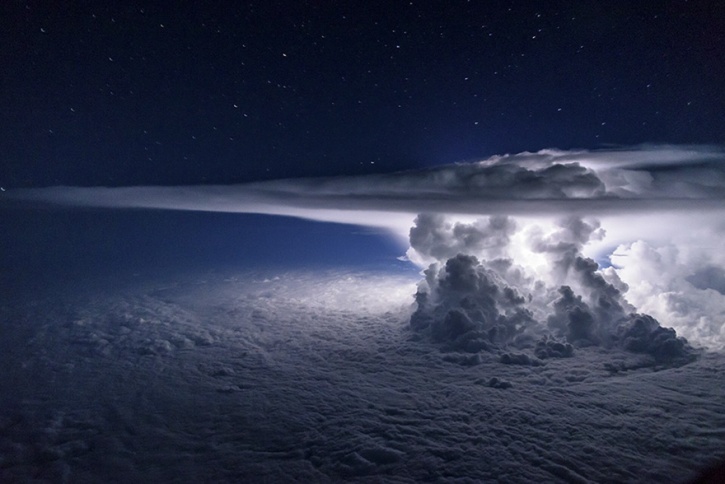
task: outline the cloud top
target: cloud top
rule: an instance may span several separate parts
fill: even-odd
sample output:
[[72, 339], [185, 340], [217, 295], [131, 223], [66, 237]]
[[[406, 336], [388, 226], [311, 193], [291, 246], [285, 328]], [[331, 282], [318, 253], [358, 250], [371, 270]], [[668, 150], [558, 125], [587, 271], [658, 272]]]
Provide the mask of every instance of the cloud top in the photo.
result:
[[[722, 283], [725, 255], [725, 151], [722, 147], [661, 145], [593, 150], [545, 150], [492, 157], [486, 160], [392, 173], [358, 176], [277, 180], [240, 185], [216, 186], [56, 187], [6, 190], [0, 194], [0, 200], [57, 203], [76, 206], [188, 210], [271, 214], [387, 228], [409, 242], [408, 258], [428, 271], [419, 296], [415, 326], [430, 328], [433, 338], [455, 341], [464, 334], [476, 335], [470, 347], [502, 340], [530, 343], [544, 323], [550, 333], [573, 344], [621, 345], [657, 354], [668, 353], [678, 339], [638, 313], [647, 313], [689, 340], [713, 348], [725, 348], [725, 297]], [[561, 353], [558, 341], [542, 341], [540, 351]], [[599, 269], [602, 260], [613, 267]]]
[[563, 211], [587, 214], [599, 214], [661, 210], [720, 209], [725, 199], [725, 151], [718, 147], [700, 146], [644, 146], [635, 148], [573, 151], [545, 150], [493, 157], [479, 162], [445, 165], [428, 169], [362, 176], [278, 180], [231, 186], [139, 187], [53, 187], [37, 189], [9, 189], [2, 195], [6, 198], [88, 206], [154, 208], [188, 210], [278, 214], [316, 218], [314, 210], [399, 212], [413, 214], [424, 212], [481, 214], [558, 214]]

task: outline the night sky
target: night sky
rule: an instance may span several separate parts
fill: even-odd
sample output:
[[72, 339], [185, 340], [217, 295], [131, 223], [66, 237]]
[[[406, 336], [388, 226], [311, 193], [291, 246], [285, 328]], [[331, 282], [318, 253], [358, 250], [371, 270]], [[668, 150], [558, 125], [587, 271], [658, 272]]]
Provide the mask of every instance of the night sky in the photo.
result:
[[0, 9], [0, 117], [0, 185], [6, 187], [230, 184], [277, 178], [329, 175], [351, 175], [412, 169], [543, 148], [590, 148], [647, 143], [718, 144], [725, 142], [725, 13], [720, 1], [616, 2], [469, 2], [458, 0], [441, 2], [230, 2], [176, 3], [173, 7], [147, 2], [2, 2]]
[[686, 482], [725, 458], [725, 8], [722, 1], [371, 1], [149, 2], [145, 1], [0, 2], [0, 482]]

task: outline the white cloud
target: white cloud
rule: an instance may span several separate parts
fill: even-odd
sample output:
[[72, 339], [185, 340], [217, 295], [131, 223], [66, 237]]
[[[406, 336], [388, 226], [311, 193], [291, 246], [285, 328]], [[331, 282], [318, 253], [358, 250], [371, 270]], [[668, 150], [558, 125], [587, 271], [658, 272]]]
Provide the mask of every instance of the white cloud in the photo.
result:
[[[547, 231], [536, 225], [526, 227], [525, 245], [512, 247], [517, 224], [507, 218], [497, 217], [468, 224], [451, 222], [440, 216], [420, 215], [411, 231], [410, 258], [434, 258], [416, 295], [417, 308], [411, 319], [411, 327], [449, 348], [473, 353], [509, 348], [526, 349], [545, 359], [559, 342], [550, 340], [551, 335], [578, 348], [593, 345], [610, 348], [619, 347], [650, 355], [654, 364], [672, 363], [679, 364], [693, 359], [686, 342], [648, 316], [640, 315], [625, 297], [627, 287], [613, 268], [603, 273], [593, 260], [583, 256], [582, 249], [590, 239], [604, 237], [598, 222], [571, 217], [560, 220], [554, 228]], [[545, 263], [533, 271], [510, 255], [527, 252], [544, 255]]]
[[677, 246], [671, 243], [657, 246], [640, 240], [629, 244], [620, 245], [612, 255], [612, 262], [618, 266], [617, 273], [624, 283], [628, 283], [627, 299], [639, 309], [652, 315], [676, 329], [682, 336], [713, 349], [722, 350], [725, 346], [725, 295], [712, 288], [704, 286], [698, 288], [688, 279], [708, 268], [723, 268], [711, 264], [714, 258], [721, 255], [722, 251], [717, 251], [711, 259], [707, 253], [692, 254], [692, 250], [686, 246]]
[[[144, 187], [57, 187], [3, 191], [3, 200], [41, 201], [86, 206], [264, 213], [386, 228], [401, 240], [410, 237], [409, 259], [423, 267], [465, 253], [485, 261], [503, 257], [511, 259], [520, 271], [504, 273], [508, 285], [518, 276], [521, 292], [540, 298], [533, 311], [540, 317], [556, 298], [556, 286], [566, 284], [589, 298], [592, 293], [570, 269], [578, 255], [605, 262], [614, 251], [616, 268], [599, 274], [623, 295], [623, 308], [632, 303], [636, 309], [653, 313], [663, 325], [675, 327], [693, 342], [715, 348], [725, 346], [724, 323], [725, 303], [717, 290], [697, 288], [687, 279], [707, 267], [725, 269], [725, 216], [725, 153], [720, 147], [667, 145], [588, 151], [547, 150], [494, 157], [476, 163], [454, 164], [423, 170], [365, 176], [282, 180], [232, 186]], [[631, 249], [646, 245], [653, 248], [671, 247], [688, 258], [662, 262], [646, 257], [648, 252]], [[597, 225], [578, 242], [574, 232], [562, 230], [561, 217]], [[418, 214], [423, 214], [412, 232], [413, 221]], [[477, 219], [496, 214], [496, 219]]]
[[[629, 316], [633, 305], [696, 343], [722, 349], [725, 296], [718, 290], [725, 259], [721, 151], [708, 148], [657, 147], [626, 150], [526, 153], [420, 172], [338, 179], [285, 181], [234, 187], [54, 188], [4, 192], [2, 197], [95, 206], [267, 213], [384, 227], [407, 237], [412, 226], [410, 258], [427, 267], [414, 309], [415, 281], [409, 277], [338, 272], [249, 274], [176, 281], [161, 285], [146, 282], [108, 296], [96, 288], [88, 294], [49, 290], [47, 296], [5, 301], [0, 307], [3, 324], [0, 357], [5, 372], [0, 387], [4, 412], [0, 417], [0, 481], [227, 481], [448, 480], [460, 477], [480, 481], [684, 481], [720, 457], [725, 444], [723, 353], [704, 353], [695, 362], [675, 368], [660, 363], [678, 346], [673, 334], [646, 316]], [[588, 256], [603, 260], [611, 254], [614, 266], [601, 271]]]
[[267, 213], [340, 221], [344, 212], [350, 212], [347, 223], [357, 223], [357, 211], [396, 212], [412, 214], [427, 212], [487, 215], [497, 213], [514, 215], [580, 213], [593, 215], [690, 210], [722, 210], [725, 181], [725, 153], [718, 148], [706, 147], [663, 147], [568, 152], [553, 150], [493, 157], [482, 162], [449, 165], [423, 170], [364, 176], [281, 180], [230, 186], [142, 187], [59, 187], [7, 190], [3, 198], [44, 201], [85, 206], [158, 208], [186, 210]]
[[690, 365], [655, 372], [639, 369], [641, 356], [620, 350], [579, 349], [575, 358], [549, 358], [537, 366], [518, 354], [481, 353], [474, 359], [456, 352], [442, 354], [405, 327], [411, 280], [383, 274], [334, 272], [242, 273], [139, 284], [107, 294], [96, 289], [1, 307], [2, 315], [24, 315], [3, 320], [0, 439], [2, 480], [19, 483], [31, 480], [83, 482], [148, 481], [178, 482], [264, 480], [271, 482], [365, 480], [410, 482], [451, 480], [548, 482], [553, 481], [685, 481], [720, 457], [724, 444], [725, 387], [721, 381], [725, 365], [722, 355], [706, 355]]

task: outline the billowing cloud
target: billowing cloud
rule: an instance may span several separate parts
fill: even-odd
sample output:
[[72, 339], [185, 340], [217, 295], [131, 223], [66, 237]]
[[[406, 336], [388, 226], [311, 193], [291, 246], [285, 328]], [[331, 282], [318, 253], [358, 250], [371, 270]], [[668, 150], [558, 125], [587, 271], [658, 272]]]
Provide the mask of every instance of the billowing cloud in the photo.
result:
[[[497, 216], [467, 224], [449, 222], [442, 216], [420, 215], [411, 231], [411, 252], [438, 259], [428, 267], [416, 295], [416, 310], [409, 320], [412, 328], [427, 335], [446, 349], [474, 353], [485, 351], [529, 350], [533, 355], [504, 353], [502, 363], [533, 364], [540, 358], [572, 356], [574, 348], [587, 346], [616, 347], [650, 356], [652, 364], [688, 362], [693, 354], [687, 342], [672, 329], [663, 327], [651, 316], [637, 313], [624, 296], [628, 288], [613, 270], [601, 271], [595, 261], [582, 255], [581, 250], [591, 237], [602, 235], [598, 223], [571, 217], [560, 220], [555, 227], [546, 233], [539, 227], [528, 228], [527, 247], [511, 246], [516, 225], [510, 220]], [[548, 259], [547, 270], [533, 273], [511, 256], [524, 250], [543, 255]], [[479, 260], [475, 254], [487, 257]]]
[[618, 246], [611, 257], [619, 277], [628, 284], [627, 298], [639, 309], [676, 328], [679, 333], [691, 340], [712, 348], [723, 348], [725, 344], [725, 297], [720, 290], [718, 275], [723, 274], [723, 266], [721, 246], [714, 237], [707, 239], [713, 243], [704, 250], [693, 250], [689, 245], [669, 241], [651, 242], [640, 240]]
[[486, 253], [490, 258], [500, 254], [500, 250], [509, 244], [509, 237], [516, 228], [516, 224], [511, 218], [504, 216], [494, 216], [487, 220], [479, 219], [470, 224], [458, 222], [448, 222], [442, 214], [421, 214], [416, 218], [414, 227], [410, 231], [410, 244], [412, 251], [408, 252], [409, 257], [418, 256], [424, 258], [438, 260], [454, 256], [460, 253]]
[[527, 337], [535, 324], [530, 311], [525, 308], [526, 298], [519, 293], [517, 289], [506, 284], [496, 271], [484, 265], [474, 256], [459, 254], [446, 261], [443, 265], [433, 264], [425, 271], [426, 278], [419, 288], [416, 297], [417, 308], [411, 317], [411, 325], [418, 330], [428, 330], [433, 340], [444, 343], [455, 349], [461, 349], [473, 353], [487, 349], [492, 345], [515, 343]]
[[[479, 162], [448, 165], [421, 170], [363, 176], [280, 180], [230, 186], [146, 187], [54, 187], [35, 189], [6, 189], [1, 200], [45, 202], [98, 207], [124, 207], [274, 214], [386, 228], [411, 244], [407, 257], [426, 271], [416, 324], [427, 321], [435, 340], [446, 334], [457, 338], [473, 327], [475, 339], [493, 330], [518, 344], [543, 327], [552, 338], [542, 348], [553, 347], [558, 341], [653, 348], [648, 344], [626, 344], [629, 329], [665, 338], [642, 314], [647, 314], [696, 344], [714, 348], [725, 348], [725, 297], [722, 283], [725, 264], [725, 153], [718, 146], [642, 146], [633, 148], [567, 151], [549, 150], [491, 157]], [[452, 284], [462, 278], [472, 285]]]

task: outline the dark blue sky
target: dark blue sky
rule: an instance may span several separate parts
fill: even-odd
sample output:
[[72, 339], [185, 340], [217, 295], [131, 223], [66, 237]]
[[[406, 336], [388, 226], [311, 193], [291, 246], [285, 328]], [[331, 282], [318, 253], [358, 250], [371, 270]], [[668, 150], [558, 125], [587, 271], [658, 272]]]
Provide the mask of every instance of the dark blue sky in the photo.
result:
[[617, 2], [407, 2], [262, 1], [258, 2], [64, 2], [2, 2], [0, 9], [0, 117], [0, 186], [236, 183], [270, 178], [365, 173], [415, 168], [546, 147], [593, 148], [613, 143], [725, 143], [725, 9], [719, 1]]

